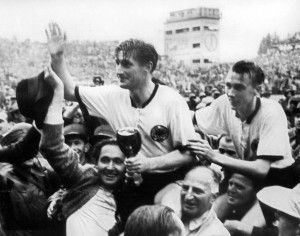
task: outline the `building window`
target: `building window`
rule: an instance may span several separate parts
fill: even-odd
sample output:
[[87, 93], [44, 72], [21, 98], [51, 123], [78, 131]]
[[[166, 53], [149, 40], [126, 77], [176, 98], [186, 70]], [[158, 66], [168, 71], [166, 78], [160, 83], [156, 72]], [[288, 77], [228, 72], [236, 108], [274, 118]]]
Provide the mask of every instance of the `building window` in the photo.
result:
[[169, 30], [165, 32], [167, 36], [168, 35], [171, 35], [172, 34], [172, 30]]
[[200, 26], [196, 26], [198, 27], [193, 27], [193, 31], [200, 31]]
[[189, 28], [184, 28], [176, 30], [177, 35], [178, 34], [181, 33], [189, 32]]
[[209, 26], [204, 26], [204, 30], [209, 30]]
[[194, 64], [196, 64], [200, 63], [200, 59], [196, 59], [192, 60], [193, 65]]
[[210, 63], [212, 62], [208, 59], [204, 59], [204, 63]]
[[191, 10], [188, 10], [187, 14], [189, 15], [193, 15], [194, 14], [194, 10], [193, 9], [189, 9]]
[[215, 27], [213, 27], [209, 30], [214, 31], [218, 31], [218, 29], [215, 25]]
[[193, 46], [193, 48], [200, 48], [200, 43], [194, 43]]

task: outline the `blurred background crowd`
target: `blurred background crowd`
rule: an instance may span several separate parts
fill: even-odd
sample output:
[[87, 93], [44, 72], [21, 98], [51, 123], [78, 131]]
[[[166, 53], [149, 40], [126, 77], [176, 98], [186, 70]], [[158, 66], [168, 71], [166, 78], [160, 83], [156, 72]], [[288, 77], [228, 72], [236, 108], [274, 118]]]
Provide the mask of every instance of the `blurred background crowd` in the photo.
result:
[[[293, 156], [295, 160], [300, 160], [300, 123], [299, 119], [300, 93], [300, 48], [295, 46], [299, 42], [298, 33], [280, 41], [276, 35], [268, 35], [262, 40], [257, 57], [253, 60], [262, 67], [266, 75], [266, 80], [260, 91], [261, 97], [269, 97], [280, 102], [287, 116], [289, 123], [290, 142], [293, 149]], [[0, 37], [0, 145], [5, 146], [25, 137], [20, 132], [29, 129], [24, 126], [14, 128], [20, 133], [10, 131], [16, 124], [28, 121], [20, 113], [16, 102], [15, 91], [16, 85], [21, 79], [33, 77], [40, 73], [49, 62], [49, 57], [46, 45], [41, 43], [28, 40], [21, 42], [15, 39], [8, 40]], [[185, 97], [191, 112], [210, 105], [213, 100], [225, 93], [225, 85], [224, 80], [232, 64], [228, 63], [218, 63], [206, 68], [191, 68], [165, 57], [160, 57], [156, 70], [153, 75], [155, 80], [174, 88], [179, 91], [181, 95]], [[77, 78], [76, 83], [93, 86], [100, 86], [104, 84], [117, 83], [114, 54], [114, 49], [118, 45], [118, 41], [104, 42], [74, 41], [69, 43], [67, 54], [70, 70]], [[65, 102], [64, 114], [66, 143], [79, 153], [81, 163], [95, 163], [89, 152], [89, 146], [93, 146], [99, 140], [113, 136], [113, 132], [104, 120], [97, 119], [93, 117], [84, 117], [77, 103], [71, 102]], [[233, 157], [236, 155], [232, 142], [229, 137], [206, 137], [216, 149]], [[14, 223], [25, 224], [32, 221], [32, 216], [24, 209], [18, 213], [14, 213]], [[25, 206], [31, 200], [27, 195], [22, 197], [21, 205]], [[255, 196], [256, 190], [255, 183], [251, 181], [253, 193], [251, 196]], [[229, 219], [224, 216], [218, 216], [223, 222]], [[158, 203], [165, 201], [157, 196]], [[4, 173], [6, 166], [2, 166], [0, 170]], [[55, 191], [45, 194], [48, 198]], [[254, 197], [249, 200], [252, 208]], [[241, 198], [245, 198], [248, 192], [244, 192]], [[33, 189], [40, 189], [37, 183]], [[226, 225], [230, 230], [232, 226]], [[60, 186], [55, 186], [56, 191]], [[242, 220], [244, 216], [238, 218]]]
[[[264, 70], [266, 77], [265, 82], [260, 91], [261, 95], [267, 97], [271, 96], [282, 104], [288, 115], [290, 109], [293, 104], [293, 100], [298, 101], [299, 99], [297, 95], [300, 91], [300, 63], [299, 32], [281, 41], [278, 36], [269, 34], [262, 39], [259, 49], [257, 58], [252, 59]], [[187, 67], [182, 63], [174, 61], [166, 57], [162, 56], [159, 60], [156, 71], [153, 74], [155, 78], [163, 83], [176, 89], [186, 98], [192, 110], [205, 106], [211, 102], [212, 100], [225, 92], [225, 86], [224, 79], [232, 63], [218, 63], [205, 68], [195, 67]], [[21, 42], [16, 39], [10, 39], [0, 38], [0, 107], [3, 112], [8, 112], [8, 118], [10, 122], [10, 114], [17, 108], [15, 100], [15, 89], [17, 84], [21, 79], [33, 77], [42, 71], [49, 61], [49, 57], [45, 44], [28, 40]], [[68, 61], [70, 69], [75, 76], [76, 74], [77, 83], [81, 84], [94, 86], [113, 83], [118, 83], [115, 70], [114, 52], [114, 48], [118, 45], [118, 41], [99, 42], [83, 41], [71, 41], [68, 47]]]

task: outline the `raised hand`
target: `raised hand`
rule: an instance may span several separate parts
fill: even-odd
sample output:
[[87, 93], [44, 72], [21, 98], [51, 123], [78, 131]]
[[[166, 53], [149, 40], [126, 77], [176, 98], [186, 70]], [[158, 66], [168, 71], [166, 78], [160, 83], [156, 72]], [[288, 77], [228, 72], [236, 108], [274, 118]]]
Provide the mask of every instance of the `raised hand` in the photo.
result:
[[44, 79], [54, 90], [54, 91], [58, 90], [56, 91], [61, 91], [63, 92], [64, 87], [63, 83], [59, 77], [57, 75], [52, 69], [51, 66], [48, 66], [46, 70], [46, 75]]
[[66, 34], [62, 32], [58, 24], [56, 23], [49, 23], [48, 29], [45, 30], [46, 35], [47, 37], [47, 41], [48, 49], [52, 57], [53, 56], [58, 56], [63, 54], [65, 49], [66, 43]]

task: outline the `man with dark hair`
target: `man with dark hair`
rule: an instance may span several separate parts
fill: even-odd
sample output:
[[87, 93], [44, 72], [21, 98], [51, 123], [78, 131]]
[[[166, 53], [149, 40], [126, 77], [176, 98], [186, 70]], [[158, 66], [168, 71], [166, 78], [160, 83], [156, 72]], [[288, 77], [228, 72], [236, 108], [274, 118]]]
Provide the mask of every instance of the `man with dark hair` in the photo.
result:
[[183, 224], [179, 218], [174, 212], [173, 210], [168, 207], [163, 206], [159, 205], [145, 205], [147, 206], [142, 206], [136, 209], [129, 217], [125, 227], [124, 236], [142, 236], [140, 235], [147, 236], [181, 236], [185, 235], [184, 232], [184, 228]]
[[152, 72], [156, 69], [158, 54], [153, 46], [140, 40], [132, 39], [124, 41], [117, 47], [115, 51], [117, 70], [120, 86], [112, 85], [97, 87], [75, 86], [72, 76], [68, 72], [64, 56], [65, 44], [65, 38], [57, 24], [51, 24], [47, 33], [49, 51], [51, 55], [52, 68], [62, 80], [65, 86], [65, 98], [73, 101], [78, 100], [83, 107], [83, 111], [87, 112], [93, 116], [104, 118], [109, 124], [115, 132], [120, 129], [126, 127], [135, 127], [140, 132], [142, 140], [141, 150], [136, 157], [132, 157], [126, 160], [126, 166], [128, 171], [143, 174], [143, 183], [137, 188], [135, 192], [138, 196], [134, 201], [137, 206], [147, 204], [152, 204], [155, 193], [169, 183], [177, 180], [183, 177], [181, 167], [192, 162], [193, 158], [189, 152], [183, 151], [188, 139], [195, 139], [195, 133], [188, 107], [184, 99], [174, 90], [166, 86], [153, 82]]
[[216, 200], [214, 204], [214, 208], [216, 212], [219, 219], [223, 222], [225, 226], [231, 234], [235, 236], [244, 235], [251, 235], [256, 229], [254, 228], [266, 226], [266, 223], [262, 211], [257, 200], [256, 195], [259, 189], [259, 182], [251, 177], [237, 173], [233, 173], [229, 179], [229, 181], [227, 189], [227, 193], [221, 196]]
[[115, 51], [116, 63], [117, 65], [122, 62], [122, 58], [119, 58], [119, 54], [121, 53], [123, 58], [129, 58], [131, 57], [141, 65], [145, 65], [150, 62], [152, 63], [152, 68], [150, 69], [150, 73], [151, 73], [155, 70], [157, 63], [158, 59], [158, 55], [153, 45], [144, 42], [140, 40], [134, 39], [130, 39], [125, 41], [124, 41], [119, 45], [116, 47]]
[[195, 115], [198, 127], [205, 133], [214, 135], [225, 134], [231, 137], [237, 151], [238, 159], [231, 158], [213, 151], [207, 142], [202, 140], [190, 143], [190, 148], [194, 153], [202, 155], [212, 162], [220, 165], [231, 170], [261, 178], [266, 178], [266, 184], [280, 183], [286, 185], [292, 185], [293, 183], [289, 177], [288, 170], [294, 161], [291, 154], [291, 149], [289, 141], [287, 125], [287, 119], [283, 110], [277, 102], [272, 100], [258, 97], [257, 93], [258, 87], [264, 82], [264, 74], [260, 67], [251, 62], [240, 61], [234, 64], [227, 76], [226, 81], [227, 92], [214, 101], [210, 107], [197, 111]]
[[90, 161], [87, 157], [87, 153], [89, 149], [88, 136], [86, 127], [82, 124], [71, 124], [64, 127], [64, 132], [65, 142], [72, 150], [78, 154], [79, 163], [84, 164]]
[[41, 147], [41, 151], [59, 176], [67, 192], [63, 197], [62, 202], [62, 214], [66, 221], [66, 234], [74, 236], [85, 236], [108, 235], [111, 230], [115, 228], [116, 222], [115, 213], [116, 215], [116, 205], [113, 192], [122, 181], [125, 173], [125, 157], [115, 140], [108, 140], [98, 144], [96, 154], [99, 155], [97, 165], [91, 165], [89, 164], [81, 165], [76, 157], [74, 152], [64, 143], [62, 114], [64, 89], [61, 81], [53, 71], [49, 68], [50, 75], [46, 80], [52, 87], [54, 91], [54, 95], [46, 116], [42, 132]]

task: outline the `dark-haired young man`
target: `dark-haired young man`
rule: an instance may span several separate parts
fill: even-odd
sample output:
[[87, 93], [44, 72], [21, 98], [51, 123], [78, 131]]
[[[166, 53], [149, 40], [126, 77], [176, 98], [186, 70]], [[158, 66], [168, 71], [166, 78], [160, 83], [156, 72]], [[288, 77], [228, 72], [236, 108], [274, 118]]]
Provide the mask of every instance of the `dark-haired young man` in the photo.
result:
[[212, 162], [233, 170], [234, 171], [248, 174], [256, 177], [265, 178], [268, 174], [267, 184], [280, 184], [287, 185], [291, 184], [287, 169], [294, 163], [291, 153], [291, 149], [289, 141], [287, 125], [287, 119], [281, 106], [275, 101], [268, 99], [258, 97], [257, 93], [258, 87], [264, 82], [264, 74], [261, 68], [251, 62], [244, 61], [240, 61], [234, 64], [227, 76], [226, 81], [227, 92], [214, 101], [211, 106], [196, 112], [196, 118], [198, 127], [205, 133], [216, 135], [221, 134], [226, 134], [231, 137], [235, 146], [239, 160], [219, 154], [212, 150], [208, 143], [204, 141], [194, 142], [190, 142], [190, 147], [193, 152], [204, 156]]
[[115, 51], [117, 75], [121, 86], [112, 85], [97, 87], [75, 86], [73, 79], [68, 71], [64, 57], [65, 39], [58, 25], [56, 24], [51, 24], [47, 33], [49, 51], [51, 55], [51, 63], [53, 69], [62, 80], [65, 86], [65, 98], [68, 100], [78, 101], [90, 115], [103, 118], [108, 122], [115, 132], [120, 129], [128, 126], [137, 128], [141, 135], [142, 141], [142, 146], [140, 151], [137, 156], [126, 160], [126, 167], [129, 171], [134, 172], [142, 173], [143, 177], [143, 182], [134, 193], [141, 194], [134, 202], [142, 201], [137, 205], [152, 204], [155, 193], [169, 183], [180, 179], [184, 176], [179, 169], [183, 166], [192, 162], [193, 158], [189, 153], [180, 151], [182, 146], [186, 145], [188, 139], [195, 139], [195, 133], [188, 107], [185, 101], [177, 92], [170, 88], [153, 82], [152, 72], [156, 69], [158, 54], [153, 46], [140, 40], [131, 39], [123, 42], [117, 47]]
[[73, 123], [75, 124], [71, 124], [64, 127], [64, 131], [65, 143], [74, 151], [78, 154], [78, 158], [80, 163], [83, 164], [90, 162], [90, 161], [87, 156], [87, 153], [89, 149], [88, 136], [87, 129], [84, 124], [79, 124]]
[[256, 194], [259, 189], [259, 182], [245, 175], [237, 173], [233, 173], [229, 179], [228, 184], [227, 190], [226, 194], [221, 196], [215, 201], [214, 208], [216, 212], [218, 217], [224, 224], [227, 229], [231, 235], [237, 236], [242, 235], [256, 235], [255, 232], [261, 229], [258, 227], [264, 227], [266, 224], [262, 211], [256, 198]]
[[54, 95], [46, 116], [42, 132], [41, 147], [41, 151], [59, 176], [67, 192], [62, 200], [62, 212], [63, 216], [66, 220], [66, 232], [67, 236], [82, 236], [87, 235], [91, 236], [102, 235], [108, 235], [115, 226], [116, 222], [115, 213], [116, 215], [116, 205], [113, 192], [122, 181], [125, 173], [125, 157], [117, 144], [116, 140], [107, 140], [102, 143], [97, 144], [94, 148], [94, 155], [98, 155], [98, 160], [97, 165], [91, 165], [89, 164], [81, 165], [76, 153], [67, 146], [64, 142], [62, 113], [63, 103], [63, 84], [53, 71], [49, 69], [50, 77], [46, 80], [52, 87], [54, 91]]

